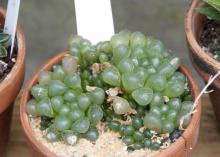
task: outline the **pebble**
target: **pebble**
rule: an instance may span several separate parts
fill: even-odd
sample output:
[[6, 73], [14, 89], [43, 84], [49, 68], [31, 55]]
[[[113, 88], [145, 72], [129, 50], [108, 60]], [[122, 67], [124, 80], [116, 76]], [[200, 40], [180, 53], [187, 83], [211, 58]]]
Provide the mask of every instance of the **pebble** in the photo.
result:
[[15, 60], [17, 59], [13, 58], [10, 60], [15, 63], [17, 61]]

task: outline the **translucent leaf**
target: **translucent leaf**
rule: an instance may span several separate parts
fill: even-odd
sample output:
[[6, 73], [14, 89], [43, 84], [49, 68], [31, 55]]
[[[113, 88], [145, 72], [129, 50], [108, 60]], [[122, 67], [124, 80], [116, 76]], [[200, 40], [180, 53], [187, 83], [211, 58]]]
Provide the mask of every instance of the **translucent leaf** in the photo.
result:
[[95, 88], [94, 90], [90, 92], [90, 95], [94, 104], [101, 105], [104, 101], [105, 97], [105, 93], [103, 89], [99, 88]]
[[66, 85], [67, 86], [73, 89], [81, 89], [81, 79], [75, 72], [75, 74], [68, 76], [65, 78], [64, 82]]
[[50, 82], [49, 89], [49, 96], [60, 96], [64, 94], [67, 89], [66, 85], [62, 82], [58, 80], [54, 80]]
[[53, 68], [52, 79], [54, 80], [58, 80], [63, 81], [66, 75], [64, 71], [64, 70], [61, 65], [54, 65]]
[[75, 73], [77, 69], [77, 65], [78, 59], [76, 57], [72, 56], [65, 56], [62, 60], [62, 66], [64, 71], [69, 75], [71, 75]]
[[26, 112], [30, 115], [33, 116], [38, 116], [39, 115], [36, 108], [37, 104], [37, 101], [33, 99], [31, 99], [27, 104], [26, 108]]
[[88, 118], [82, 118], [80, 119], [79, 119], [73, 124], [72, 129], [73, 130], [79, 133], [85, 133], [89, 130], [90, 124], [90, 122]]
[[122, 59], [119, 63], [118, 66], [117, 65], [119, 71], [121, 72], [119, 73], [129, 73], [133, 72], [135, 66], [131, 59], [127, 58]]
[[38, 81], [40, 85], [49, 85], [50, 82], [52, 78], [52, 73], [49, 71], [45, 71], [41, 72], [38, 78]]
[[139, 88], [132, 92], [132, 96], [133, 98], [139, 105], [144, 106], [148, 105], [152, 100], [153, 98], [153, 93], [152, 89], [148, 88]]
[[73, 131], [69, 130], [66, 130], [62, 132], [62, 137], [65, 143], [69, 145], [73, 145], [72, 146], [74, 145], [78, 142], [79, 138], [79, 134]]
[[46, 138], [48, 142], [56, 142], [60, 139], [60, 135], [58, 131], [57, 131], [52, 127], [51, 126], [48, 130], [46, 136], [45, 134], [45, 138]]
[[129, 42], [129, 35], [122, 33], [120, 34], [114, 34], [116, 35], [112, 36], [111, 41], [110, 41], [113, 48], [115, 48], [120, 45], [124, 45], [128, 46]]
[[94, 105], [90, 106], [90, 107], [88, 111], [88, 116], [91, 122], [95, 124], [100, 121], [103, 117], [103, 112], [101, 107], [97, 105]]
[[41, 100], [41, 99], [49, 97], [48, 96], [48, 89], [44, 86], [37, 84], [33, 86], [31, 90], [31, 93], [33, 97], [37, 100]]
[[162, 124], [161, 119], [151, 114], [146, 114], [146, 116], [144, 118], [144, 124], [146, 128], [159, 132], [161, 132], [162, 126]]
[[113, 60], [115, 64], [118, 64], [120, 61], [121, 60], [124, 58], [129, 57], [131, 53], [131, 51], [129, 47], [125, 45], [119, 45], [113, 49]]
[[113, 66], [111, 66], [107, 68], [102, 72], [102, 77], [104, 82], [110, 85], [115, 86], [119, 86], [120, 84], [120, 74], [118, 70], [118, 69]]
[[86, 111], [91, 103], [91, 100], [88, 94], [85, 94], [84, 93], [80, 94], [77, 98], [77, 101], [80, 109], [84, 111]]
[[122, 114], [129, 113], [131, 110], [131, 108], [127, 100], [123, 98], [116, 96], [112, 98], [114, 99], [113, 100], [112, 105], [115, 112], [115, 113], [120, 115]]
[[37, 114], [38, 112], [41, 116], [54, 117], [54, 112], [52, 108], [50, 99], [48, 98], [46, 98], [38, 102], [37, 106], [36, 104], [36, 108]]
[[99, 134], [97, 130], [98, 129], [93, 129], [89, 130], [85, 135], [85, 138], [88, 140], [92, 141], [96, 141], [98, 138]]
[[178, 97], [184, 93], [184, 84], [183, 82], [178, 80], [179, 81], [174, 81], [176, 82], [172, 81], [168, 82], [167, 86], [163, 92], [164, 95], [169, 97], [172, 98]]
[[131, 40], [130, 40], [132, 48], [133, 47], [134, 47], [138, 45], [143, 47], [147, 45], [147, 40], [144, 34], [140, 32], [133, 32], [131, 35]]
[[71, 123], [72, 123], [70, 119], [62, 115], [58, 116], [57, 116], [54, 121], [54, 123], [56, 130], [60, 131], [69, 130], [70, 126], [71, 128]]
[[139, 76], [133, 73], [126, 73], [128, 74], [123, 74], [122, 77], [122, 83], [124, 88], [126, 92], [130, 92], [129, 93], [138, 88], [140, 88], [144, 86], [144, 80]]

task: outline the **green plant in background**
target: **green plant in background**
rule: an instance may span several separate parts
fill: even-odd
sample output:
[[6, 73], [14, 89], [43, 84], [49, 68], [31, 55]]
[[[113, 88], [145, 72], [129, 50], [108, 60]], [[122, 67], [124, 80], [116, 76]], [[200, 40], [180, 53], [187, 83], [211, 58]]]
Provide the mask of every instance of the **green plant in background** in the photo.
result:
[[1, 58], [7, 57], [7, 51], [5, 45], [9, 40], [10, 39], [10, 35], [5, 33], [0, 33], [0, 58]]
[[[220, 0], [202, 0], [209, 5], [207, 6], [209, 7], [203, 7], [197, 8], [197, 11], [202, 14], [206, 16], [209, 19], [213, 20], [217, 22], [220, 22]], [[215, 51], [220, 51], [220, 45], [216, 45], [212, 47], [212, 50]], [[214, 58], [218, 60], [219, 62], [220, 60], [220, 55], [217, 54]]]
[[197, 11], [202, 14], [207, 16], [208, 18], [213, 20], [218, 21], [220, 22], [220, 0], [202, 0], [209, 5], [208, 7], [204, 8], [203, 7], [197, 8]]

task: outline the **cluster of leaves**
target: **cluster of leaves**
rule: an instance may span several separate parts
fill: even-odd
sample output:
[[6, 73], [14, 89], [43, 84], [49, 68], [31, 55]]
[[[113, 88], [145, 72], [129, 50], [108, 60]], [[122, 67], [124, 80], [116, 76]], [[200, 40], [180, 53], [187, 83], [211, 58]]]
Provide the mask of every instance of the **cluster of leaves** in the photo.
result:
[[[188, 82], [186, 76], [178, 71], [180, 59], [170, 54], [161, 41], [146, 37], [142, 32], [132, 32], [125, 30], [112, 36], [111, 40], [98, 43], [94, 45], [89, 41], [79, 36], [75, 36], [70, 39], [68, 47], [70, 54], [66, 55], [59, 64], [53, 65], [52, 71], [45, 71], [41, 72], [38, 79], [38, 83], [33, 86], [31, 90], [32, 99], [28, 102], [26, 110], [29, 116], [41, 117], [41, 130], [47, 130], [46, 138], [49, 142], [53, 142], [61, 140], [70, 145], [75, 145], [80, 138], [85, 138], [91, 141], [96, 141], [99, 136], [97, 124], [101, 122], [107, 123], [106, 127], [110, 130], [120, 133], [122, 141], [130, 148], [137, 150], [142, 148], [159, 149], [162, 143], [155, 140], [151, 132], [152, 130], [155, 136], [162, 134], [174, 134], [179, 125], [179, 119], [191, 110], [193, 104], [190, 92], [188, 88]], [[184, 128], [190, 123], [191, 115], [184, 122]]]
[[10, 40], [10, 35], [5, 33], [0, 33], [0, 58], [2, 58], [7, 57], [7, 53], [6, 46], [5, 47], [6, 43]]
[[204, 7], [197, 8], [197, 11], [202, 14], [206, 16], [210, 19], [220, 22], [220, 1], [218, 0], [203, 0], [204, 2], [208, 4], [208, 7], [202, 8]]

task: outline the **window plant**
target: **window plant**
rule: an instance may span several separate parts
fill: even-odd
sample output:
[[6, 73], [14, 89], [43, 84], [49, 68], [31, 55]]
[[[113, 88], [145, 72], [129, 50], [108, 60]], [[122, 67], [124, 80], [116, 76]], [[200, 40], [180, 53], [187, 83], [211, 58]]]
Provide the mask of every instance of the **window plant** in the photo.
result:
[[[182, 73], [176, 70], [181, 66], [179, 59], [169, 54], [168, 51], [160, 41], [150, 38], [146, 38], [141, 32], [135, 32], [123, 31], [111, 37], [110, 41], [101, 42], [96, 45], [92, 45], [89, 41], [79, 36], [71, 38], [69, 42], [69, 52], [58, 56], [55, 61], [50, 61], [31, 81], [27, 89], [24, 93], [21, 103], [21, 116], [22, 122], [25, 132], [32, 144], [39, 148], [38, 153], [45, 156], [47, 154], [61, 156], [84, 155], [98, 156], [106, 151], [114, 156], [117, 150], [110, 150], [107, 145], [111, 138], [103, 136], [110, 133], [109, 137], [116, 136], [116, 143], [121, 143], [116, 149], [128, 155], [144, 155], [148, 149], [156, 150], [165, 147], [178, 139], [181, 135], [183, 131], [178, 129], [180, 117], [188, 112], [192, 107], [192, 94], [189, 86], [187, 77]], [[64, 142], [70, 151], [74, 148], [85, 147], [90, 151], [85, 149], [74, 152], [62, 152], [59, 147], [60, 141]], [[98, 150], [94, 148], [98, 144], [100, 139], [104, 137], [103, 148]], [[184, 120], [184, 127], [186, 128], [190, 122], [191, 116]], [[96, 145], [91, 149], [89, 143], [85, 144], [85, 138]], [[196, 86], [192, 92], [195, 97], [198, 93]], [[41, 144], [34, 142], [36, 137], [41, 140]], [[49, 142], [55, 142], [57, 147], [53, 147]], [[42, 144], [49, 148], [49, 152], [43, 148]], [[128, 150], [122, 150], [124, 146]], [[193, 135], [195, 130], [190, 131]], [[73, 145], [73, 147], [68, 147], [67, 145]], [[118, 154], [118, 156], [123, 156], [123, 154]], [[200, 108], [198, 114], [200, 114]]]
[[[219, 0], [194, 0], [191, 5], [186, 17], [185, 22], [185, 27], [186, 37], [188, 44], [190, 57], [194, 67], [199, 74], [203, 78], [204, 82], [208, 82], [209, 78], [214, 75], [220, 70], [219, 55], [219, 46], [220, 42], [219, 33], [220, 28], [219, 15]], [[209, 93], [216, 116], [218, 122], [217, 123], [220, 127], [220, 103], [218, 99], [220, 95], [219, 88], [220, 90], [220, 79], [218, 78], [212, 85], [213, 92]]]

